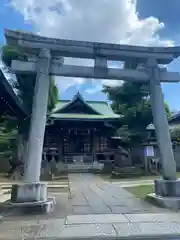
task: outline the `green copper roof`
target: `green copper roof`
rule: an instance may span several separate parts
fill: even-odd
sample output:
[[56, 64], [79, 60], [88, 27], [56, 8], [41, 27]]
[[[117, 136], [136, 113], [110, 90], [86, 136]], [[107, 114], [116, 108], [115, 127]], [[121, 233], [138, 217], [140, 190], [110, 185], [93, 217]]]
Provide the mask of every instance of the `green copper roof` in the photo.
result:
[[[96, 120], [101, 119], [99, 120], [108, 119], [119, 119], [120, 116], [114, 113], [112, 109], [108, 103], [104, 101], [85, 101], [80, 93], [78, 92], [71, 101], [65, 100], [61, 100], [57, 105], [50, 116], [51, 118], [60, 119], [87, 119]], [[84, 104], [90, 108], [95, 112], [95, 114], [91, 114], [73, 113], [61, 113], [61, 110], [64, 109], [77, 100], [77, 99], [81, 99], [81, 100], [83, 103]]]
[[72, 113], [65, 114], [61, 113], [57, 114], [59, 113], [55, 113], [53, 114], [49, 117], [56, 119], [90, 119], [94, 120], [92, 119], [96, 120], [101, 119], [101, 120], [106, 119], [116, 119], [114, 118], [118, 119], [120, 117], [116, 115], [117, 116], [106, 116], [102, 115], [88, 114], [70, 114]]

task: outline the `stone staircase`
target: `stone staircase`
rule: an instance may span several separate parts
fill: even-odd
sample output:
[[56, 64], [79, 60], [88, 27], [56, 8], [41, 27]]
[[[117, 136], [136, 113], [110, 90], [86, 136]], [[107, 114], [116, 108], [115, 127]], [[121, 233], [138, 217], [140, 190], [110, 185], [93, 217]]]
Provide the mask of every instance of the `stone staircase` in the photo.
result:
[[71, 164], [67, 164], [67, 167], [68, 173], [85, 173], [92, 172], [93, 168], [92, 163], [88, 164], [90, 163], [75, 163]]
[[141, 176], [143, 174], [143, 170], [138, 166], [130, 166], [126, 167], [122, 167], [124, 168], [117, 167], [116, 166], [112, 172], [112, 177], [117, 178], [115, 177], [120, 178], [122, 177], [122, 178], [126, 177], [128, 178], [136, 176]]
[[64, 161], [67, 163], [73, 163], [73, 156], [69, 155], [65, 156], [64, 157]]
[[68, 155], [64, 157], [66, 168], [67, 172], [70, 173], [85, 173], [92, 172], [93, 167], [92, 164], [92, 159], [88, 162], [84, 162], [84, 156], [79, 155], [75, 156], [72, 155]]

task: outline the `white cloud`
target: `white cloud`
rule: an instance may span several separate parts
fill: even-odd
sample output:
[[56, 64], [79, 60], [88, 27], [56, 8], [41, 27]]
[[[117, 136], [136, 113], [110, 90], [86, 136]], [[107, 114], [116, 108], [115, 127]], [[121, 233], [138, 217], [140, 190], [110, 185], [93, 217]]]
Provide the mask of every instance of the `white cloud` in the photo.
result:
[[77, 90], [79, 89], [79, 85], [85, 84], [84, 83], [88, 80], [81, 78], [74, 78], [62, 77], [64, 78], [60, 77], [56, 77], [55, 80], [56, 78], [56, 84], [58, 88], [59, 92], [60, 93], [64, 92], [66, 89], [74, 85], [76, 85]]
[[100, 81], [93, 79], [92, 82], [93, 87], [91, 88], [87, 88], [86, 92], [89, 94], [93, 94], [94, 93], [102, 90], [102, 86], [104, 85], [113, 86], [117, 86], [122, 84], [123, 82], [124, 81], [115, 80], [111, 80], [105, 79]]
[[[139, 19], [136, 9], [136, 0], [72, 0], [10, 0], [10, 4], [23, 15], [25, 20], [32, 22], [37, 32], [43, 35], [51, 37], [56, 37], [68, 39], [80, 40], [95, 41], [136, 45], [153, 45], [160, 46], [171, 45], [174, 43], [169, 39], [162, 40], [159, 36], [159, 31], [165, 26], [156, 18], [151, 16], [144, 19]], [[65, 89], [70, 86], [78, 84], [84, 84], [85, 80], [73, 79], [63, 79], [57, 81], [60, 91]], [[107, 84], [116, 84], [118, 81], [97, 80], [95, 85], [93, 80], [92, 81], [98, 91], [104, 82]]]

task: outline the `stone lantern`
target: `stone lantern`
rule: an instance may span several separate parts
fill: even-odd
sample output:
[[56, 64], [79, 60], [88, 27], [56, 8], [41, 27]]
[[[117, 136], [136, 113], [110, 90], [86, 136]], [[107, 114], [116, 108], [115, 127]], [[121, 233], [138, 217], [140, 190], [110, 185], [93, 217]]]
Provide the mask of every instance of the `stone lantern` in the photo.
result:
[[156, 148], [157, 146], [156, 138], [155, 133], [155, 128], [153, 124], [149, 124], [146, 128], [147, 132], [147, 138], [146, 142], [143, 143], [143, 148], [144, 160], [144, 164], [145, 174], [148, 174], [148, 169], [149, 167], [148, 162], [152, 159], [156, 159], [158, 157], [157, 154]]

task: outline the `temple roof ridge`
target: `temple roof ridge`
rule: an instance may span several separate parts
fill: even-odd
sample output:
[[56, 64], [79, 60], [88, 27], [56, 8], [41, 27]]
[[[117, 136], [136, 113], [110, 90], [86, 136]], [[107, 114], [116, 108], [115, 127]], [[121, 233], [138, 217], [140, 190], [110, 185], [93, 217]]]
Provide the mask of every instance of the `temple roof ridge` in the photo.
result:
[[[114, 113], [108, 101], [93, 101], [95, 100], [87, 101], [89, 100], [86, 101], [80, 92], [81, 91], [77, 91], [75, 95], [73, 96], [71, 100], [60, 100], [56, 107], [53, 111], [50, 117], [62, 119], [66, 118], [81, 119], [119, 119], [121, 116], [117, 114]], [[90, 109], [92, 110], [92, 113], [87, 114], [83, 113], [83, 114], [79, 112], [80, 113], [63, 113], [64, 110], [69, 107], [77, 101], [80, 101]]]
[[74, 100], [78, 98], [84, 101], [85, 101], [83, 96], [82, 95], [79, 90], [78, 90], [76, 94], [73, 96], [72, 100]]
[[52, 112], [55, 113], [56, 113], [60, 110], [62, 111], [63, 110], [71, 105], [76, 101], [79, 100], [85, 105], [89, 108], [95, 113], [99, 115], [101, 115], [103, 114], [99, 111], [98, 111], [91, 106], [83, 97], [79, 90], [77, 92], [72, 99], [73, 100], [69, 100], [61, 109], [57, 108], [59, 107], [55, 108], [56, 109]]
[[104, 103], [102, 104], [107, 103], [105, 104], [110, 105], [108, 101], [106, 100], [93, 100], [95, 99], [90, 100], [86, 100], [80, 92], [79, 89], [73, 96], [71, 99], [59, 99], [58, 102], [70, 102], [78, 98], [84, 101], [84, 102], [91, 103], [91, 102], [94, 103]]

